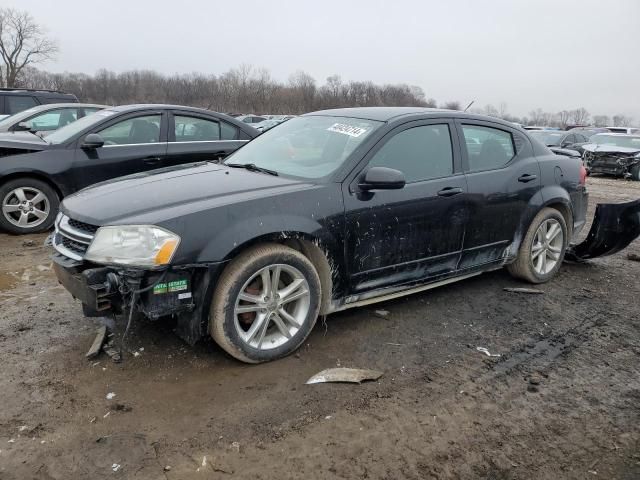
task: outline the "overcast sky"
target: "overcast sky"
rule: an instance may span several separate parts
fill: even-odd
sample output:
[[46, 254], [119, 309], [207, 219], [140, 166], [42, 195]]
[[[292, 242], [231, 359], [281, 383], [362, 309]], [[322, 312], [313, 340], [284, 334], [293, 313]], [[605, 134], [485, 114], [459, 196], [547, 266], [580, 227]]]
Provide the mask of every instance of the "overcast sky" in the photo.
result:
[[323, 83], [327, 76], [338, 73], [345, 80], [371, 80], [377, 83], [406, 83], [422, 87], [427, 95], [440, 101], [458, 100], [465, 104], [474, 99], [477, 106], [506, 102], [509, 113], [522, 115], [537, 107], [554, 112], [584, 106], [593, 114], [623, 114], [633, 116], [640, 124], [640, 0], [396, 0], [392, 1], [372, 0], [261, 0], [186, 0], [181, 2], [150, 0], [113, 0], [98, 2], [91, 0], [2, 0], [2, 4], [29, 11], [59, 41], [60, 53], [56, 61], [42, 66], [49, 70], [93, 73], [102, 67], [119, 72], [130, 69], [151, 69], [167, 73], [200, 72], [218, 74], [244, 63], [267, 68], [276, 79], [285, 81], [291, 73], [301, 68]]

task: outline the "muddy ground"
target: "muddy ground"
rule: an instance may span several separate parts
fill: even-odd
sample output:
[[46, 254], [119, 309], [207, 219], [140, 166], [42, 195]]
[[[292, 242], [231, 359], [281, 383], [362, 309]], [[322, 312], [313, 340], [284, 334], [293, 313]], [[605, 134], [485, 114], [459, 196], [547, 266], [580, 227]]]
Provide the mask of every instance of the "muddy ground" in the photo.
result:
[[[170, 323], [137, 323], [129, 344], [139, 355], [128, 354], [122, 364], [114, 364], [104, 355], [91, 362], [83, 358], [92, 341], [99, 321], [82, 318], [79, 305], [54, 281], [43, 236], [15, 237], [0, 234], [0, 479], [77, 479], [126, 478], [145, 479], [238, 478], [269, 479], [309, 478], [512, 479], [640, 479], [640, 264], [626, 259], [629, 252], [640, 254], [639, 240], [622, 253], [580, 265], [566, 265], [540, 296], [509, 293], [503, 287], [523, 286], [503, 270], [395, 301], [333, 315], [318, 324], [299, 354], [271, 364], [248, 366], [231, 359], [210, 341], [189, 348], [172, 333]], [[379, 381], [357, 385], [340, 384], [304, 385], [311, 374], [335, 365], [381, 369], [385, 374]], [[624, 201], [640, 197], [640, 184], [612, 179], [590, 178], [591, 210], [597, 201]], [[491, 358], [476, 350], [479, 345], [500, 356]], [[378, 308], [390, 311], [386, 317], [374, 314]]]

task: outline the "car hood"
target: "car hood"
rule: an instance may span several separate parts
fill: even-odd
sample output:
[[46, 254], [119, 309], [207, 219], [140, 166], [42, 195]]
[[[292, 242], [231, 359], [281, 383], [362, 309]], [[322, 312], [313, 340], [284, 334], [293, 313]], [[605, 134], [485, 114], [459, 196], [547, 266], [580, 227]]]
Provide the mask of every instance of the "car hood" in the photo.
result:
[[640, 149], [636, 148], [628, 147], [622, 147], [611, 145], [587, 144], [583, 146], [583, 150], [595, 153], [627, 153], [631, 154], [636, 153], [640, 153]]
[[145, 224], [156, 224], [194, 212], [269, 196], [286, 191], [309, 188], [313, 185], [298, 180], [204, 162], [200, 162], [161, 169], [132, 175], [94, 185], [66, 198], [61, 207], [62, 212], [74, 219], [94, 225]]
[[0, 132], [0, 149], [14, 149], [34, 151], [44, 150], [50, 147], [51, 145], [36, 135], [28, 132]]

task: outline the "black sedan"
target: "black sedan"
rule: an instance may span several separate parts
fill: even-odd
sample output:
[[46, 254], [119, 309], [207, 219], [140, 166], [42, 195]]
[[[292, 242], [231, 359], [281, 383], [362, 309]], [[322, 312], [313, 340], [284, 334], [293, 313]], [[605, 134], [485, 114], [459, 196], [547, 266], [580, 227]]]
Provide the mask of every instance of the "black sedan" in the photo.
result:
[[[586, 172], [579, 159], [555, 155], [515, 125], [493, 118], [450, 111], [413, 108], [362, 108], [321, 111], [298, 117], [262, 134], [220, 164], [200, 163], [136, 175], [90, 188], [64, 200], [52, 239], [56, 277], [80, 301], [89, 316], [128, 312], [138, 311], [153, 319], [173, 315], [177, 320], [177, 332], [191, 344], [208, 334], [225, 350], [242, 361], [255, 363], [279, 358], [296, 350], [310, 333], [318, 316], [431, 288], [505, 266], [514, 276], [533, 283], [548, 282], [558, 272], [570, 242], [583, 229], [587, 205]], [[593, 235], [602, 255], [624, 246], [619, 222], [613, 243]], [[587, 245], [581, 255], [595, 255]], [[611, 218], [619, 211], [608, 209]]]
[[68, 103], [66, 104], [51, 104], [41, 105], [27, 109], [3, 119], [0, 122], [0, 133], [27, 131], [34, 133], [48, 133], [63, 127], [79, 119], [103, 109], [108, 106], [92, 104]]
[[92, 184], [124, 175], [200, 160], [219, 161], [260, 133], [250, 126], [223, 114], [195, 108], [165, 105], [130, 105], [105, 109], [70, 124], [44, 137], [28, 132], [19, 132], [0, 138], [0, 229], [17, 234], [43, 231], [52, 227], [61, 198]]

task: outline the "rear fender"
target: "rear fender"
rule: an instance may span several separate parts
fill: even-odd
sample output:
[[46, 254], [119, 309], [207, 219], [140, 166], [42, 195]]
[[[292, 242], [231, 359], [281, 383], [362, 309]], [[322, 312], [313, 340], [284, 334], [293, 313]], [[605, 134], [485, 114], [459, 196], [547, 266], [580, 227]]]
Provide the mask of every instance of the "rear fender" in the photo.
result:
[[569, 247], [565, 258], [575, 261], [582, 261], [592, 258], [611, 255], [624, 249], [640, 235], [640, 199], [631, 202], [616, 204], [597, 204], [592, 225], [587, 237], [582, 243]]

